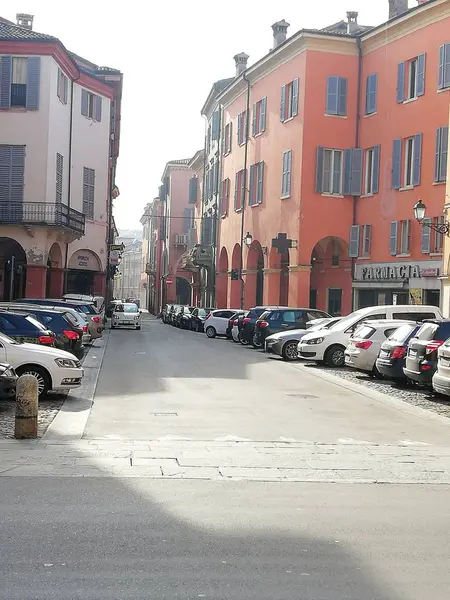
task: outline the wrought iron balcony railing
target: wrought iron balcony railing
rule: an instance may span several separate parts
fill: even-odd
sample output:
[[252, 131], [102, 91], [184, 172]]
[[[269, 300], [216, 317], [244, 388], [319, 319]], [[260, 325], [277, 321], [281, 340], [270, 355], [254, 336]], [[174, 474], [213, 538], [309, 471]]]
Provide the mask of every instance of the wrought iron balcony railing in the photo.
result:
[[85, 215], [61, 203], [31, 202], [10, 202], [0, 201], [0, 224], [15, 225], [37, 225], [58, 227], [70, 230], [84, 235], [85, 231]]

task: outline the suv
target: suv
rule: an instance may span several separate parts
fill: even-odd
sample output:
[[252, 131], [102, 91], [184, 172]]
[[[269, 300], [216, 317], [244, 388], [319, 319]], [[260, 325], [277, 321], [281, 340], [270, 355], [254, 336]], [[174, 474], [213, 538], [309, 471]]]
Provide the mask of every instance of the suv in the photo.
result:
[[330, 318], [330, 315], [323, 311], [307, 308], [285, 308], [281, 309], [272, 309], [265, 312], [256, 320], [252, 342], [253, 348], [260, 348], [264, 347], [265, 339], [272, 334], [282, 331], [302, 329], [306, 330], [308, 321], [310, 321], [321, 318]]
[[41, 305], [49, 307], [50, 306], [66, 307], [73, 308], [83, 315], [84, 318], [88, 321], [89, 327], [89, 332], [93, 338], [95, 334], [101, 335], [104, 329], [104, 320], [103, 315], [99, 314], [95, 305], [93, 302], [72, 300], [32, 298], [27, 298], [20, 300], [15, 300], [14, 303]]
[[166, 304], [162, 310], [161, 313], [161, 319], [163, 323], [167, 324], [168, 322], [168, 317], [172, 307], [172, 304]]
[[177, 326], [183, 329], [190, 329], [191, 319], [191, 315], [195, 308], [194, 306], [182, 306], [180, 312], [177, 316]]
[[26, 343], [37, 344], [47, 346], [54, 346], [55, 342], [55, 334], [43, 325], [30, 314], [15, 313], [0, 309], [0, 332], [21, 343]]
[[226, 335], [226, 331], [228, 326], [228, 322], [231, 317], [236, 313], [237, 309], [212, 309], [206, 317], [204, 324], [204, 330], [208, 338], [214, 338], [218, 335], [222, 336]]
[[190, 327], [191, 331], [202, 332], [204, 331], [204, 324], [209, 314], [213, 308], [196, 308], [191, 312]]
[[272, 306], [259, 306], [251, 308], [246, 314], [238, 316], [239, 341], [243, 345], [249, 345], [253, 340], [254, 330], [257, 319], [265, 312], [271, 309], [287, 308], [288, 307]]
[[407, 354], [404, 369], [404, 373], [407, 378], [420, 384], [426, 386], [431, 386], [434, 373], [436, 372], [438, 359], [438, 349], [450, 336], [450, 319], [431, 319], [424, 322], [413, 338], [409, 341]]

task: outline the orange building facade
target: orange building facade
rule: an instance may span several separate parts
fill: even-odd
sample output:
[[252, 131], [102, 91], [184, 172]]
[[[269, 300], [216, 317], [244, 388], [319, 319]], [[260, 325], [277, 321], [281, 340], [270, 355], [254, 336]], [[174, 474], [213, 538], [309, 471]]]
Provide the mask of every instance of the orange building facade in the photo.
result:
[[223, 110], [220, 226], [217, 269], [217, 306], [244, 306], [272, 304], [319, 308], [334, 314], [347, 314], [354, 308], [370, 305], [413, 302], [439, 304], [443, 241], [440, 235], [414, 221], [413, 206], [421, 198], [427, 206], [427, 217], [439, 224], [445, 199], [450, 77], [450, 6], [446, 0], [430, 0], [404, 12], [400, 0], [398, 14], [379, 27], [363, 27], [357, 23], [357, 13], [347, 13], [347, 20], [322, 30], [303, 30], [286, 40], [287, 22], [274, 24], [274, 47], [268, 55], [240, 73], [219, 97]]

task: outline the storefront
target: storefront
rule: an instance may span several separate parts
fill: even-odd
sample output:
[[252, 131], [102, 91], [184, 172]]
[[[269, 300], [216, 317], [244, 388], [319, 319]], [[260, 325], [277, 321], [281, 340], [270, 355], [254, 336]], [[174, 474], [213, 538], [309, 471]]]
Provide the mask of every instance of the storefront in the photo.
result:
[[74, 253], [70, 259], [68, 267], [67, 280], [67, 293], [73, 293], [84, 294], [93, 295], [91, 294], [105, 295], [106, 278], [105, 273], [101, 273], [101, 264], [99, 258], [90, 250], [83, 249]]
[[400, 304], [418, 304], [440, 306], [440, 297], [441, 283], [439, 277], [442, 267], [442, 261], [399, 262], [356, 264], [353, 284], [354, 304], [355, 309], [362, 308], [369, 306]]

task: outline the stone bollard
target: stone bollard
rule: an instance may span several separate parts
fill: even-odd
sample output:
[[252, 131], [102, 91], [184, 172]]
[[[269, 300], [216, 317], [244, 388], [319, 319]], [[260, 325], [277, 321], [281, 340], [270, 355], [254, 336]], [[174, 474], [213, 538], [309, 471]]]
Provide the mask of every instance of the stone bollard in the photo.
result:
[[27, 374], [20, 376], [17, 382], [16, 393], [15, 432], [15, 439], [37, 439], [38, 412], [38, 384], [37, 380], [34, 376]]

